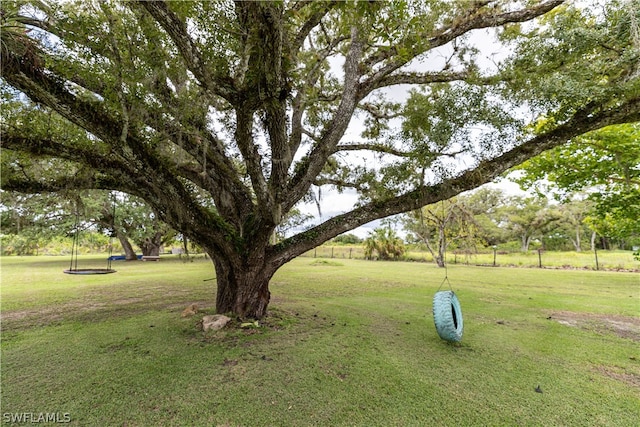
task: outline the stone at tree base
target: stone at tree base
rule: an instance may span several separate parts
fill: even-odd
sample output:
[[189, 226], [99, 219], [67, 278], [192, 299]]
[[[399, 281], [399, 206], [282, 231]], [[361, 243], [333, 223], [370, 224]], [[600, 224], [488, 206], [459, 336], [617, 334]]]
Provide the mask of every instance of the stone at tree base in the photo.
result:
[[190, 317], [194, 315], [198, 312], [198, 305], [194, 303], [194, 304], [189, 305], [188, 307], [184, 309], [181, 315], [181, 317]]
[[218, 330], [222, 328], [232, 319], [224, 315], [215, 314], [217, 315], [208, 315], [203, 317], [202, 321], [202, 325], [203, 331], [214, 330]]

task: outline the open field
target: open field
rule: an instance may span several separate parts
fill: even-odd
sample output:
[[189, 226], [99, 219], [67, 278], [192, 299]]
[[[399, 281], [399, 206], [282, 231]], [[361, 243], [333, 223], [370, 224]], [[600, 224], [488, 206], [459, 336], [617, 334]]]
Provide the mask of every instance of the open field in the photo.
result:
[[[640, 273], [500, 268], [452, 265], [447, 275], [461, 302], [465, 327], [462, 343], [455, 346], [438, 339], [430, 310], [432, 296], [443, 284], [444, 270], [425, 263], [368, 262], [359, 260], [298, 258], [283, 268], [272, 281], [271, 315], [256, 328], [241, 329], [238, 324], [218, 332], [201, 333], [194, 326], [203, 313], [213, 313], [215, 284], [211, 262], [200, 258], [186, 264], [171, 255], [158, 262], [113, 263], [118, 273], [98, 276], [70, 276], [62, 274], [69, 260], [53, 257], [2, 258], [2, 423], [10, 424], [11, 415], [53, 413], [71, 418], [68, 425], [83, 426], [191, 426], [496, 426], [636, 426], [640, 415]], [[195, 301], [204, 309], [196, 318], [180, 318], [182, 309]], [[95, 258], [83, 258], [80, 263], [103, 264]]]
[[[572, 251], [543, 251], [531, 250], [527, 252], [509, 252], [498, 250], [495, 257], [495, 266], [522, 267], [539, 267], [541, 263], [543, 268], [567, 268], [611, 270], [623, 270], [640, 271], [640, 262], [634, 259], [632, 251], [614, 250], [597, 250], [597, 264], [596, 261], [596, 253], [589, 251], [576, 252]], [[364, 259], [364, 249], [362, 245], [323, 245], [304, 254], [305, 257], [347, 259]], [[494, 262], [494, 255], [490, 248], [473, 254], [456, 253], [451, 251], [446, 254], [447, 264], [483, 265], [492, 266]], [[404, 254], [403, 259], [407, 261], [426, 262], [433, 263], [433, 256], [427, 251], [410, 250]]]

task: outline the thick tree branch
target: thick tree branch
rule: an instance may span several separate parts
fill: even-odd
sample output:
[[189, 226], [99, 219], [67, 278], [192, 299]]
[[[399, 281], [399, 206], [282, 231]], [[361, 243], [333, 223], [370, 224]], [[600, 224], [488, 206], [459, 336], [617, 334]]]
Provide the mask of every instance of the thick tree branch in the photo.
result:
[[[373, 84], [371, 86], [370, 90], [378, 89], [383, 87], [387, 87], [395, 85], [407, 84], [414, 85], [438, 83], [442, 83], [467, 80], [473, 76], [472, 74], [467, 71], [453, 72], [444, 71], [442, 72], [434, 72], [424, 73], [412, 72], [392, 74], [378, 80]], [[485, 77], [482, 81], [489, 81], [491, 80]]]
[[[66, 90], [62, 83], [37, 69], [27, 70], [30, 64], [26, 64], [18, 73], [3, 73], [3, 77], [13, 86], [27, 94], [35, 101], [48, 106], [72, 122], [93, 133], [104, 141], [118, 144], [120, 125], [110, 117], [100, 104], [81, 100]], [[29, 72], [31, 76], [26, 76], [25, 71]]]
[[37, 157], [55, 157], [81, 163], [85, 163], [93, 168], [97, 168], [102, 166], [109, 169], [124, 169], [126, 174], [136, 172], [132, 169], [129, 169], [125, 163], [116, 159], [107, 153], [102, 153], [95, 147], [88, 146], [84, 148], [68, 145], [61, 142], [45, 138], [35, 138], [16, 134], [8, 130], [3, 129], [0, 133], [0, 148], [18, 151], [25, 151]]
[[273, 248], [272, 257], [279, 263], [284, 263], [331, 238], [377, 219], [417, 209], [429, 204], [448, 199], [464, 191], [476, 188], [494, 179], [509, 169], [545, 151], [560, 145], [577, 136], [606, 126], [640, 121], [640, 98], [636, 97], [628, 100], [620, 105], [597, 111], [591, 106], [577, 112], [570, 120], [550, 131], [534, 137], [499, 156], [493, 159], [481, 161], [476, 167], [457, 176], [429, 186], [422, 186], [408, 193], [384, 200], [375, 200], [349, 212], [332, 218], [319, 225], [297, 235], [285, 240]]
[[318, 11], [314, 12], [300, 28], [293, 41], [291, 51], [294, 56], [296, 55], [302, 47], [305, 40], [313, 29], [318, 25], [319, 25], [322, 19], [338, 2], [336, 1], [329, 1], [321, 3], [321, 7]]
[[268, 219], [273, 221], [274, 226], [280, 222], [282, 213], [279, 206], [282, 200], [289, 167], [293, 159], [288, 142], [287, 107], [286, 103], [290, 90], [290, 84], [286, 76], [289, 71], [289, 61], [288, 57], [292, 55], [287, 40], [287, 32], [281, 5], [267, 2], [257, 3], [241, 2], [243, 13], [246, 17], [250, 33], [249, 42], [256, 44], [263, 43], [262, 49], [256, 49], [257, 53], [251, 55], [249, 64], [263, 73], [259, 80], [252, 76], [248, 81], [249, 90], [257, 93], [260, 103], [265, 114], [263, 123], [268, 135], [268, 140], [271, 150], [271, 168], [268, 185], [269, 190], [271, 215]]
[[[121, 159], [128, 158], [121, 165], [131, 175], [137, 175], [139, 164], [127, 154], [138, 150], [148, 151], [143, 144], [133, 144], [135, 138], [127, 139], [129, 128], [134, 123], [128, 124], [128, 114], [120, 88], [118, 88], [122, 113], [123, 126], [105, 110], [99, 101], [85, 101], [68, 92], [62, 83], [51, 75], [26, 64], [22, 59], [23, 71], [32, 75], [29, 79], [25, 73], [3, 73], [4, 77], [37, 101], [49, 106], [71, 121], [90, 131], [104, 141], [111, 143], [112, 153], [120, 153]], [[203, 171], [211, 175], [216, 185], [211, 193], [216, 201], [222, 215], [236, 223], [240, 222], [239, 218], [251, 209], [251, 199], [245, 187], [240, 181], [231, 162], [226, 156], [221, 142], [211, 136], [204, 123], [199, 130], [191, 129], [183, 131], [166, 120], [162, 120], [162, 113], [148, 114], [145, 125], [153, 127], [160, 132], [171, 136], [172, 141], [182, 141], [183, 148], [193, 156], [195, 160], [203, 164]], [[73, 153], [69, 153], [68, 160], [82, 161], [73, 157]], [[103, 161], [96, 161], [95, 168], [107, 163]], [[144, 155], [135, 155], [138, 159], [148, 157]], [[113, 50], [117, 49], [112, 40]], [[59, 154], [65, 153], [62, 147]], [[203, 180], [208, 184], [212, 180]], [[231, 178], [224, 177], [236, 177], [235, 181]], [[119, 56], [116, 51], [114, 55]]]
[[332, 185], [338, 188], [352, 188], [362, 192], [367, 192], [368, 188], [358, 183], [345, 181], [344, 180], [334, 179], [326, 177], [317, 177], [313, 184], [314, 185], [319, 187], [325, 185]]
[[[271, 174], [269, 180], [269, 188], [272, 195], [275, 206], [279, 206], [285, 197], [284, 190], [288, 176], [288, 170], [293, 160], [293, 156], [290, 150], [289, 141], [287, 137], [286, 106], [284, 102], [274, 102], [266, 108], [266, 126], [269, 136], [269, 140], [271, 147]], [[278, 224], [281, 219], [282, 212], [274, 212], [274, 223]]]
[[[393, 155], [399, 157], [409, 158], [410, 157], [416, 157], [416, 153], [411, 151], [403, 151], [382, 144], [374, 143], [361, 143], [357, 144], [344, 144], [336, 146], [334, 153], [346, 151], [369, 151]], [[440, 157], [450, 157], [452, 158], [463, 153], [468, 150], [461, 150], [457, 151], [448, 152], [430, 151], [429, 153], [433, 158]]]
[[390, 114], [382, 111], [378, 106], [370, 103], [359, 103], [358, 108], [363, 110], [370, 114], [375, 120], [388, 120], [399, 117], [402, 115], [399, 113], [394, 113]]
[[[218, 215], [203, 208], [198, 203], [174, 174], [172, 168], [132, 131], [124, 144], [121, 138], [121, 125], [102, 106], [99, 102], [84, 101], [70, 93], [60, 81], [36, 65], [39, 58], [28, 57], [15, 58], [13, 53], [2, 50], [2, 76], [9, 84], [25, 93], [34, 101], [48, 106], [73, 123], [92, 133], [110, 146], [113, 154], [136, 171], [127, 177], [132, 186], [136, 186], [135, 194], [143, 198], [162, 215], [163, 219], [173, 227], [182, 230], [188, 235], [195, 236], [194, 221], [210, 224], [207, 232], [217, 251], [231, 255], [234, 251], [231, 241], [235, 231]], [[141, 169], [152, 170], [156, 172], [153, 179], [149, 180], [147, 175], [137, 173]], [[168, 208], [176, 203], [181, 203], [180, 209]]]
[[363, 44], [357, 28], [353, 27], [351, 35], [351, 45], [345, 60], [344, 69], [345, 73], [343, 91], [341, 101], [330, 123], [325, 127], [320, 140], [306, 157], [300, 163], [296, 175], [290, 180], [287, 197], [288, 202], [282, 211], [287, 212], [305, 195], [316, 177], [320, 172], [346, 130], [358, 102], [362, 99], [358, 82], [360, 77], [359, 64], [363, 51]]
[[263, 213], [269, 217], [269, 213], [271, 209], [272, 203], [269, 195], [267, 182], [263, 173], [262, 166], [262, 157], [259, 152], [257, 144], [254, 143], [253, 136], [253, 112], [245, 107], [236, 109], [236, 128], [235, 139], [239, 149], [244, 159], [247, 169], [259, 206]]
[[297, 90], [297, 94], [293, 101], [292, 121], [290, 136], [290, 152], [295, 153], [298, 149], [301, 143], [304, 132], [302, 128], [302, 119], [307, 106], [310, 101], [307, 96], [307, 91], [315, 85], [320, 75], [324, 63], [338, 45], [349, 38], [347, 37], [337, 37], [329, 43], [325, 49], [317, 52], [317, 58], [307, 73], [306, 78]]
[[9, 191], [18, 191], [27, 193], [50, 192], [65, 190], [104, 189], [121, 191], [136, 194], [137, 186], [127, 185], [132, 181], [127, 177], [137, 172], [116, 157], [94, 147], [83, 148], [69, 145], [46, 138], [35, 138], [15, 134], [8, 130], [0, 132], [1, 149], [30, 153], [35, 158], [41, 158], [53, 157], [68, 160], [80, 166], [73, 175], [58, 177], [51, 179], [38, 179], [32, 178], [23, 170], [19, 177], [9, 169], [5, 168], [2, 175], [2, 189]]
[[496, 15], [481, 12], [477, 13], [474, 9], [464, 17], [459, 20], [454, 20], [454, 24], [439, 30], [437, 35], [429, 40], [431, 48], [444, 45], [455, 38], [474, 29], [478, 29], [501, 26], [510, 23], [523, 22], [531, 20], [548, 12], [565, 2], [565, 0], [550, 0], [543, 1], [535, 5], [518, 10], [510, 12], [501, 13]]
[[233, 104], [235, 96], [235, 90], [233, 86], [233, 79], [228, 75], [220, 73], [216, 74], [211, 74], [210, 70], [216, 69], [207, 65], [202, 55], [197, 46], [188, 33], [186, 24], [170, 9], [165, 1], [161, 0], [155, 0], [153, 1], [140, 1], [138, 2], [162, 27], [173, 41], [178, 49], [188, 68], [204, 88], [213, 95], [219, 96]]
[[[451, 25], [437, 30], [435, 36], [429, 33], [417, 34], [412, 34], [403, 42], [399, 43], [392, 47], [380, 50], [367, 58], [364, 62], [365, 69], [370, 69], [379, 63], [388, 60], [387, 64], [381, 67], [370, 77], [363, 84], [362, 90], [368, 93], [380, 86], [382, 80], [420, 54], [446, 44], [458, 37], [472, 30], [500, 26], [508, 23], [525, 22], [548, 12], [564, 2], [566, 0], [549, 0], [533, 6], [511, 12], [495, 14], [480, 11], [485, 2], [479, 3], [466, 12], [464, 16], [454, 19]], [[408, 50], [409, 54], [405, 52], [401, 55], [399, 54], [403, 49]], [[428, 39], [428, 43], [423, 42]]]
[[6, 191], [12, 191], [29, 194], [50, 193], [65, 191], [76, 191], [97, 189], [106, 190], [126, 191], [127, 193], [135, 195], [134, 189], [128, 189], [124, 190], [120, 179], [116, 176], [107, 176], [93, 172], [91, 175], [85, 173], [80, 175], [59, 177], [54, 179], [40, 180], [30, 179], [25, 177], [21, 178], [12, 175], [3, 177], [2, 182], [2, 189]]
[[398, 150], [392, 147], [380, 144], [372, 143], [362, 143], [358, 144], [342, 144], [335, 147], [334, 153], [346, 151], [372, 151], [374, 152], [388, 154], [399, 157], [412, 157], [414, 153], [407, 151]]

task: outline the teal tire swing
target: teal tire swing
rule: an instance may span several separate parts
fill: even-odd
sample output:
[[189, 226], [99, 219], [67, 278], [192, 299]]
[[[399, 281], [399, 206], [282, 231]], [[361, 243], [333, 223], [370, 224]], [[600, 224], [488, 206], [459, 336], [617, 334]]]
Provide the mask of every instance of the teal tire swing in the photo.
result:
[[463, 318], [460, 303], [455, 293], [451, 290], [449, 291], [437, 291], [433, 298], [433, 314], [436, 330], [441, 339], [450, 342], [458, 342], [462, 339], [463, 331]]
[[[445, 277], [433, 298], [433, 314], [436, 330], [441, 339], [450, 342], [458, 342], [462, 339], [463, 331], [463, 318], [460, 303], [455, 293], [452, 288], [448, 278], [448, 272], [445, 265]], [[440, 290], [446, 281], [449, 286], [449, 291], [443, 291]]]

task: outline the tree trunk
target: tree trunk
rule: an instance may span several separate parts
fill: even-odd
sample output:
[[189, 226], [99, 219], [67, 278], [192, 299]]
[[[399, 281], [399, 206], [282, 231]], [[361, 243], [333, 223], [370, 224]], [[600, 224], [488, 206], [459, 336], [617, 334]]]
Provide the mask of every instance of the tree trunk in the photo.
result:
[[123, 233], [116, 231], [116, 235], [122, 246], [125, 253], [125, 258], [128, 262], [129, 261], [137, 260], [137, 256], [131, 244], [128, 239]]
[[574, 246], [575, 246], [577, 252], [581, 252], [581, 231], [579, 227], [577, 227], [576, 230], [576, 237]]
[[150, 244], [144, 247], [147, 249], [143, 252], [143, 256], [159, 256], [160, 250], [160, 246], [155, 244]]
[[183, 248], [183, 252], [187, 258], [188, 259], [190, 255], [189, 253], [188, 242], [188, 238], [183, 233], [182, 238]]
[[156, 232], [151, 238], [146, 237], [144, 241], [139, 244], [142, 251], [143, 256], [159, 256], [160, 252], [160, 248], [162, 244], [162, 235], [160, 232]]
[[267, 309], [270, 299], [269, 282], [276, 270], [266, 265], [263, 257], [254, 262], [240, 261], [234, 262], [211, 254], [216, 271], [217, 290], [216, 305], [216, 311], [221, 314], [230, 312], [241, 318], [254, 319], [262, 319], [267, 313]]
[[421, 236], [428, 249], [434, 260], [438, 266], [439, 267], [445, 267], [444, 262], [444, 257], [442, 256], [441, 249], [440, 251], [441, 246], [437, 247], [438, 251], [436, 253], [436, 251], [432, 244], [430, 239], [424, 236]]

